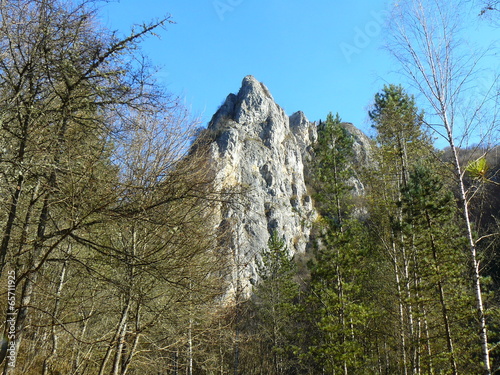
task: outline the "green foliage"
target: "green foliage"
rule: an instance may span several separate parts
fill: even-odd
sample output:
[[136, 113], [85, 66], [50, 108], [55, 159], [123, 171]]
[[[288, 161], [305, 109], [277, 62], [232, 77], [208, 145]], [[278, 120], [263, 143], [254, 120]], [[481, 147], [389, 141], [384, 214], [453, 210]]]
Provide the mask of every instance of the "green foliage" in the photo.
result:
[[[373, 110], [369, 111], [369, 116], [373, 123], [373, 127], [377, 129], [379, 139], [381, 144], [393, 143], [393, 140], [399, 138], [402, 133], [414, 134], [418, 134], [420, 127], [423, 123], [423, 113], [418, 111], [414, 97], [407, 94], [401, 85], [395, 85], [391, 84], [384, 86], [383, 90], [375, 95]], [[399, 132], [390, 133], [386, 130], [391, 129], [396, 130], [398, 128]]]
[[[403, 232], [408, 239], [411, 256], [411, 267], [418, 276], [418, 290], [412, 291], [415, 309], [429, 322], [433, 322], [429, 329], [429, 338], [425, 341], [429, 351], [436, 354], [432, 361], [433, 368], [449, 372], [450, 366], [469, 372], [480, 371], [470, 366], [476, 353], [472, 351], [474, 340], [474, 330], [463, 325], [463, 321], [471, 321], [475, 318], [471, 313], [474, 307], [472, 295], [467, 284], [467, 258], [463, 250], [466, 246], [466, 240], [461, 234], [461, 229], [457, 224], [458, 209], [452, 193], [444, 189], [444, 185], [440, 178], [428, 168], [417, 164], [411, 172], [408, 184], [402, 191], [402, 198], [401, 202], [404, 218]], [[447, 352], [441, 351], [446, 347]]]
[[283, 239], [281, 239], [275, 230], [268, 241], [268, 248], [262, 251], [260, 261], [257, 260], [258, 274], [260, 280], [254, 288], [252, 308], [254, 312], [257, 332], [257, 339], [266, 349], [261, 355], [265, 357], [270, 365], [266, 370], [268, 374], [289, 374], [296, 365], [296, 361], [293, 357], [293, 344], [295, 340], [295, 329], [299, 291], [299, 286], [295, 280], [297, 272], [297, 267], [293, 259], [290, 255]]
[[315, 197], [319, 204], [319, 211], [321, 215], [314, 228], [319, 239], [314, 259], [308, 264], [311, 276], [307, 301], [309, 307], [306, 311], [314, 334], [307, 349], [307, 355], [318, 369], [331, 373], [355, 373], [362, 371], [369, 373], [366, 344], [364, 340], [367, 324], [373, 313], [367, 293], [368, 277], [371, 268], [368, 242], [363, 225], [353, 213], [351, 178], [355, 175], [353, 161], [354, 152], [352, 135], [344, 128], [338, 115], [334, 118], [330, 112], [325, 122], [320, 124], [313, 168], [314, 174], [313, 179], [317, 193]]
[[417, 160], [420, 156], [428, 157], [433, 149], [431, 141], [428, 135], [423, 132], [422, 128], [424, 115], [416, 106], [414, 97], [407, 94], [401, 85], [392, 85], [384, 86], [382, 92], [376, 94], [373, 109], [369, 114], [372, 123], [377, 132], [376, 140], [380, 148], [380, 153], [383, 159], [383, 166], [388, 167], [392, 165], [394, 171], [403, 170], [403, 179], [408, 167], [408, 163], [412, 160]]
[[447, 169], [436, 160], [430, 138], [422, 131], [423, 115], [416, 107], [414, 98], [406, 94], [401, 86], [388, 85], [375, 96], [374, 108], [369, 114], [377, 133], [378, 147], [376, 151], [377, 165], [370, 172], [368, 179], [371, 193], [370, 208], [370, 221], [380, 254], [385, 260], [385, 284], [378, 284], [377, 305], [381, 307], [381, 329], [377, 338], [384, 343], [383, 348], [379, 347], [385, 366], [395, 372], [407, 372], [416, 368], [425, 373], [475, 373], [480, 371], [472, 363], [475, 355], [472, 325], [463, 323], [473, 321], [473, 305], [466, 272], [467, 260], [463, 250], [468, 247], [457, 224], [458, 212], [452, 192], [448, 190]]
[[[261, 254], [261, 261], [257, 260], [258, 274], [262, 281], [260, 282], [274, 281], [278, 283], [291, 280], [296, 271], [296, 266], [293, 260], [289, 255], [288, 249], [286, 248], [284, 240], [279, 237], [275, 230], [270, 237], [268, 243], [268, 248], [263, 250]], [[260, 290], [259, 286], [256, 290]]]
[[345, 212], [348, 210], [348, 206], [345, 202], [341, 202], [341, 198], [348, 199], [348, 194], [352, 189], [349, 179], [353, 176], [352, 161], [354, 153], [353, 148], [353, 140], [352, 136], [342, 125], [341, 119], [338, 114], [334, 117], [330, 112], [325, 122], [321, 123], [318, 128], [318, 140], [315, 146], [315, 156], [312, 168], [313, 170], [313, 184], [316, 190], [315, 199], [318, 204], [318, 209], [323, 215], [325, 219], [340, 225]]
[[369, 251], [370, 246], [362, 224], [356, 220], [351, 219], [345, 220], [341, 231], [334, 228], [323, 228], [322, 243], [315, 252], [315, 258], [309, 265], [311, 273], [310, 292], [307, 303], [314, 307], [310, 313], [310, 317], [318, 332], [312, 339], [309, 352], [319, 366], [330, 372], [355, 373], [362, 371], [369, 373], [369, 345], [365, 340], [368, 334], [368, 323], [373, 317], [373, 307], [370, 302], [369, 284], [371, 279], [373, 265]]
[[487, 176], [489, 170], [489, 166], [487, 161], [485, 157], [481, 157], [477, 159], [469, 162], [465, 169], [470, 175], [473, 179], [478, 180], [482, 182], [490, 182]]

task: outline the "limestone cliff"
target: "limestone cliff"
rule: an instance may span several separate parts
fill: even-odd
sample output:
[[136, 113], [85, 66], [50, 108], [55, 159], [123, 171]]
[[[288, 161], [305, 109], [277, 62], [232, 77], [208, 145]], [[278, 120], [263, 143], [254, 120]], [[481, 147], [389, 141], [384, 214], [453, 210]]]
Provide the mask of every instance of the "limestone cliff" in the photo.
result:
[[[234, 270], [233, 281], [238, 280], [246, 294], [249, 290], [249, 286], [256, 277], [255, 259], [266, 246], [269, 236], [274, 230], [283, 237], [290, 253], [304, 253], [308, 245], [311, 228], [316, 216], [312, 198], [307, 191], [306, 180], [308, 174], [306, 161], [312, 157], [312, 145], [317, 138], [316, 125], [308, 121], [303, 112], [298, 112], [288, 117], [280, 106], [276, 104], [268, 89], [251, 75], [244, 78], [238, 94], [230, 94], [211, 120], [207, 130], [212, 134], [212, 141], [210, 145], [210, 158], [216, 174], [216, 182], [222, 188], [240, 187], [244, 192], [244, 198], [240, 205], [222, 207], [220, 214], [221, 227], [225, 228], [230, 238], [229, 245], [233, 254]], [[358, 131], [356, 142], [357, 147], [364, 150], [362, 133]], [[348, 131], [354, 133], [354, 127]]]

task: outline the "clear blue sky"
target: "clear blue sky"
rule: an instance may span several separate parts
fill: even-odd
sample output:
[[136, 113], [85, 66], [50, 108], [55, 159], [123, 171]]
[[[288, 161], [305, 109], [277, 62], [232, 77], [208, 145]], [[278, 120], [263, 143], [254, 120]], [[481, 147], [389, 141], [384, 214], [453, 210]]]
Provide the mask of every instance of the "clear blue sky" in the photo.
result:
[[383, 13], [387, 8], [389, 0], [366, 0], [346, 1], [316, 0], [306, 3], [301, 0], [121, 0], [107, 4], [102, 10], [102, 21], [111, 29], [127, 33], [132, 25], [170, 14], [175, 23], [160, 32], [161, 39], [149, 38], [143, 45], [143, 50], [153, 63], [162, 67], [158, 77], [175, 94], [182, 96], [193, 114], [201, 116], [204, 126], [230, 92], [237, 92], [244, 76], [251, 74], [267, 86], [278, 104], [290, 115], [301, 109], [311, 121], [325, 118], [328, 112], [338, 112], [343, 120], [351, 122], [366, 132], [371, 132], [367, 112], [376, 92], [380, 91], [385, 83], [400, 83], [401, 77], [394, 73], [395, 68], [393, 61], [381, 47], [383, 43]]

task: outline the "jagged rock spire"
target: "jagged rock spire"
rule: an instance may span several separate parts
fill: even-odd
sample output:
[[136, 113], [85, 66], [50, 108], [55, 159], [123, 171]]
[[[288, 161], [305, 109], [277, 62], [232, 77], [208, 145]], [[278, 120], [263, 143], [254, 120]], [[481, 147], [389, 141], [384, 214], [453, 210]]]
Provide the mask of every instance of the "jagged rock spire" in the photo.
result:
[[[300, 110], [289, 117], [274, 100], [267, 87], [252, 76], [245, 76], [238, 94], [229, 94], [225, 101], [214, 115], [209, 125], [209, 131], [214, 135], [211, 145], [211, 157], [216, 176], [216, 180], [221, 188], [241, 187], [244, 191], [243, 204], [236, 206], [221, 206], [219, 221], [231, 238], [227, 242], [233, 256], [233, 282], [243, 287], [244, 293], [249, 295], [251, 282], [257, 278], [255, 260], [266, 246], [270, 235], [274, 231], [285, 240], [286, 246], [292, 254], [305, 252], [310, 242], [310, 233], [312, 225], [317, 216], [306, 183], [308, 172], [308, 163], [312, 157], [312, 146], [317, 139], [316, 125], [308, 120]], [[345, 128], [353, 135], [355, 151], [360, 163], [366, 162], [370, 140], [350, 123], [344, 123]], [[362, 187], [358, 181], [353, 181], [353, 185], [361, 191]]]
[[242, 283], [248, 287], [251, 280], [256, 278], [255, 259], [267, 245], [270, 234], [274, 231], [284, 238], [290, 253], [304, 252], [309, 241], [310, 227], [316, 215], [304, 179], [304, 164], [303, 157], [315, 136], [315, 126], [308, 121], [303, 114], [294, 115], [293, 130], [290, 126], [290, 119], [275, 101], [266, 86], [250, 75], [244, 78], [238, 94], [230, 94], [210, 122], [209, 129], [215, 133], [215, 139], [212, 145], [212, 157], [217, 173], [217, 181], [222, 187], [241, 186], [245, 191], [245, 203], [237, 208], [227, 207], [221, 208], [221, 220], [225, 226], [231, 226], [232, 238], [230, 242], [235, 254], [235, 267], [245, 267], [242, 273], [240, 269], [238, 277], [243, 279]]

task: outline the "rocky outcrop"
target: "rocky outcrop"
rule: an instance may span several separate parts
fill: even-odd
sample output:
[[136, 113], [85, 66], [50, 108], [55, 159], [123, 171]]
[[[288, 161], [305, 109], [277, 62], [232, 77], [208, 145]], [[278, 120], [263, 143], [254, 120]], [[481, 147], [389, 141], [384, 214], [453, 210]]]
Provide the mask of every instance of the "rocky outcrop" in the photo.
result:
[[236, 206], [230, 205], [224, 207], [221, 213], [221, 223], [230, 235], [234, 254], [234, 261], [239, 280], [248, 287], [248, 282], [256, 279], [255, 259], [266, 246], [270, 235], [274, 230], [283, 237], [290, 253], [304, 252], [308, 243], [311, 225], [315, 218], [315, 213], [311, 197], [308, 193], [304, 177], [304, 160], [316, 135], [315, 128], [302, 113], [294, 114], [291, 121], [282, 108], [277, 105], [267, 88], [250, 75], [243, 79], [241, 88], [237, 95], [231, 93], [213, 117], [207, 130], [214, 134], [211, 149], [211, 156], [215, 167], [217, 184], [222, 188], [239, 186], [245, 194], [242, 203]]
[[373, 162], [373, 155], [372, 142], [362, 131], [355, 127], [352, 123], [346, 122], [342, 123], [342, 125], [351, 135], [353, 138], [354, 158], [354, 162], [359, 165], [363, 165], [366, 166]]
[[[307, 173], [307, 163], [312, 157], [311, 147], [317, 138], [316, 125], [308, 121], [303, 112], [298, 112], [288, 117], [280, 106], [276, 104], [267, 87], [250, 75], [243, 79], [241, 88], [237, 94], [230, 94], [211, 120], [207, 131], [211, 134], [210, 153], [211, 162], [216, 175], [215, 180], [221, 189], [239, 188], [244, 193], [242, 201], [235, 205], [221, 205], [219, 223], [229, 238], [228, 245], [232, 252], [234, 265], [233, 284], [239, 283], [245, 294], [249, 294], [251, 282], [257, 278], [255, 260], [266, 246], [270, 235], [274, 230], [282, 237], [291, 253], [304, 253], [309, 243], [310, 231], [316, 216], [312, 198], [306, 185]], [[352, 130], [361, 158], [365, 140], [360, 133], [357, 140], [354, 126]]]
[[[345, 122], [341, 124], [351, 135], [353, 140], [353, 155], [354, 159], [353, 162], [358, 166], [366, 167], [373, 163], [373, 155], [372, 142], [362, 131], [355, 127], [352, 123]], [[353, 194], [359, 196], [363, 194], [365, 190], [364, 186], [360, 178], [355, 175], [348, 181], [353, 187]], [[360, 207], [356, 208], [360, 216], [364, 216], [366, 213], [364, 209]], [[355, 170], [363, 169], [358, 167]]]

